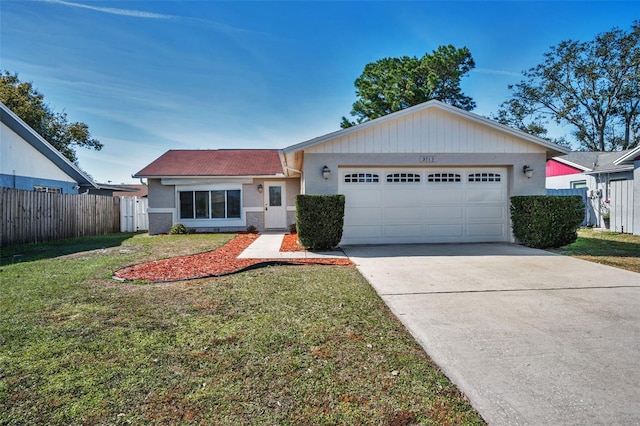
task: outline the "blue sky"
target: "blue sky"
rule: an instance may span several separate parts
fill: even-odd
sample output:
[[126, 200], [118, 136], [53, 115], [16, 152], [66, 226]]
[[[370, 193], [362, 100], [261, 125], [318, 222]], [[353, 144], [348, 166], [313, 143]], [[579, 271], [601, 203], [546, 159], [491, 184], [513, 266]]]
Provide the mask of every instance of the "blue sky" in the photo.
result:
[[130, 176], [169, 149], [280, 148], [337, 130], [342, 115], [348, 116], [356, 97], [353, 83], [367, 63], [389, 56], [421, 56], [441, 45], [468, 46], [477, 66], [462, 82], [464, 92], [478, 103], [474, 112], [489, 117], [509, 95], [507, 85], [521, 81], [521, 71], [539, 64], [550, 46], [569, 39], [585, 41], [616, 26], [628, 31], [633, 20], [640, 18], [640, 1], [532, 1], [318, 2], [170, 1], [21, 1], [3, 0], [0, 4], [0, 67], [34, 84], [54, 110], [67, 112], [69, 120], [86, 122], [94, 136], [105, 145], [101, 152], [78, 149], [79, 165], [100, 182], [137, 182]]

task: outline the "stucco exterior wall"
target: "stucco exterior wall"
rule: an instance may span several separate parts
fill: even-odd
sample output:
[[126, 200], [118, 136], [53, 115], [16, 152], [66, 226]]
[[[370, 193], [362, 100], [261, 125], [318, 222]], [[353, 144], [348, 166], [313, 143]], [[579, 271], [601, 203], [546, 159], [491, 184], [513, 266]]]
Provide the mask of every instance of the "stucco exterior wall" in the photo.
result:
[[173, 217], [172, 213], [149, 213], [149, 235], [155, 235], [168, 233], [173, 225]]
[[148, 188], [149, 208], [176, 208], [175, 185], [162, 185], [160, 179], [148, 179]]
[[[295, 222], [295, 198], [300, 190], [300, 180], [296, 178], [276, 178], [272, 179], [254, 179], [252, 183], [242, 183], [242, 217], [227, 224], [219, 220], [180, 220], [178, 208], [176, 204], [176, 185], [163, 185], [160, 179], [148, 179], [149, 197], [149, 234], [167, 233], [173, 224], [183, 223], [199, 232], [227, 232], [244, 231], [249, 226], [254, 226], [261, 232], [265, 231], [264, 209], [266, 193], [257, 191], [259, 183], [265, 186], [268, 181], [280, 181], [285, 183], [285, 187], [287, 211], [287, 225]], [[211, 181], [192, 179], [183, 187], [190, 191], [196, 187], [200, 190], [205, 190], [214, 185]], [[214, 182], [218, 187], [225, 187], [224, 180]]]
[[[472, 167], [495, 166], [507, 167], [509, 171], [509, 196], [518, 195], [545, 195], [545, 176], [546, 154], [542, 153], [484, 153], [462, 154], [445, 153], [401, 154], [305, 154], [304, 160], [305, 180], [305, 194], [330, 194], [337, 193], [340, 178], [339, 167], [379, 167], [383, 166], [421, 168]], [[533, 176], [527, 179], [522, 170], [525, 164], [533, 168]], [[330, 178], [325, 180], [322, 176], [322, 170], [325, 165], [331, 170]], [[428, 163], [423, 160], [428, 157]]]

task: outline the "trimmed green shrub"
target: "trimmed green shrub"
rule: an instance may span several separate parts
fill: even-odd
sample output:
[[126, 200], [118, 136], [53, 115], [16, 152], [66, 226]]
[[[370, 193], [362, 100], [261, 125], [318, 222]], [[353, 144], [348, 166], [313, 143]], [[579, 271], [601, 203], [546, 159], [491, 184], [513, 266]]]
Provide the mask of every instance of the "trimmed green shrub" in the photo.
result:
[[172, 226], [169, 232], [172, 235], [183, 234], [187, 234], [189, 233], [187, 228], [183, 225], [183, 224], [179, 223]]
[[258, 228], [256, 226], [252, 225], [251, 225], [247, 227], [247, 232], [253, 234], [257, 234], [258, 232]]
[[325, 250], [330, 249], [338, 245], [342, 237], [343, 230], [345, 199], [344, 195], [311, 195], [301, 194], [296, 196], [296, 220], [298, 239], [305, 248], [315, 250]]
[[519, 243], [529, 247], [538, 248], [556, 248], [572, 243], [577, 239], [577, 231], [584, 219], [584, 204], [580, 196], [513, 196], [511, 200], [511, 217], [514, 235]]

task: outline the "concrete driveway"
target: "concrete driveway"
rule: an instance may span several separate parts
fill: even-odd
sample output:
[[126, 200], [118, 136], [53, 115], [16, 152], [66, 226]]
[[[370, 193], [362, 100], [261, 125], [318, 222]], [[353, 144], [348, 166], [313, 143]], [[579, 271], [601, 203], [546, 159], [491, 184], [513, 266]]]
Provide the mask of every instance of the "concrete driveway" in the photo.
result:
[[490, 425], [640, 425], [640, 274], [510, 244], [444, 244], [440, 245], [346, 246], [344, 250], [394, 313], [404, 324], [431, 357], [468, 398]]

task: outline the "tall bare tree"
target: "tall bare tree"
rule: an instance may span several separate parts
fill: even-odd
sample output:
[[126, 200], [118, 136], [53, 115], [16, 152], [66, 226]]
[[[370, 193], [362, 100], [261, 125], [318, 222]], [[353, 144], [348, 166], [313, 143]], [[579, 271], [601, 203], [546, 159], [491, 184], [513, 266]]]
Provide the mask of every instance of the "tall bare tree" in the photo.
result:
[[616, 28], [598, 35], [592, 41], [582, 42], [569, 40], [552, 47], [545, 55], [542, 63], [524, 72], [524, 80], [509, 87], [513, 96], [503, 104], [494, 118], [503, 123], [542, 137], [546, 136], [548, 122], [552, 121], [560, 125], [569, 125], [581, 149], [597, 151], [612, 151], [636, 147], [640, 142], [640, 21], [634, 21], [629, 32]]

